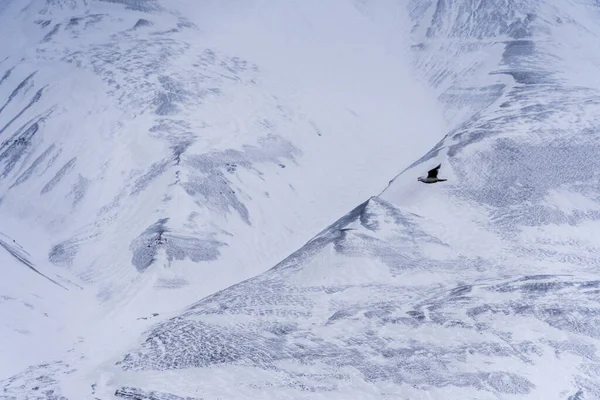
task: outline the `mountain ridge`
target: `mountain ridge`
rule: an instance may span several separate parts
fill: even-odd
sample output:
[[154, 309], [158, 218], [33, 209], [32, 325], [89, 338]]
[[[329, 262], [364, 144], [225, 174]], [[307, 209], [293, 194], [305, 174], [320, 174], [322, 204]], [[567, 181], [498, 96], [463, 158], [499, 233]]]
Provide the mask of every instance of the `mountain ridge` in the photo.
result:
[[[96, 204], [101, 217], [87, 225], [62, 217], [77, 228], [51, 240], [32, 229], [31, 236], [44, 238], [56, 267], [76, 269], [86, 283], [75, 297], [80, 304], [67, 307], [50, 302], [45, 307], [75, 316], [50, 319], [44, 327], [70, 320], [72, 329], [47, 363], [27, 359], [30, 367], [2, 382], [6, 396], [54, 398], [345, 398], [599, 398], [598, 267], [600, 243], [594, 234], [600, 221], [596, 158], [600, 85], [589, 75], [599, 60], [592, 50], [600, 29], [594, 2], [550, 4], [528, 1], [461, 2], [413, 0], [405, 11], [390, 2], [331, 3], [321, 9], [311, 2], [278, 4], [232, 2], [209, 2], [185, 15], [199, 27], [198, 42], [179, 35], [172, 54], [164, 36], [148, 54], [133, 44], [148, 43], [147, 34], [185, 35], [161, 29], [175, 26], [185, 1], [161, 10], [159, 1], [102, 3], [108, 15], [90, 24], [114, 22], [125, 39], [115, 64], [106, 57], [120, 42], [114, 33], [109, 46], [96, 36], [99, 58], [66, 52], [71, 65], [99, 72], [112, 95], [125, 105], [110, 136], [119, 150], [103, 148], [122, 169], [106, 166], [120, 189]], [[57, 206], [68, 210], [77, 191], [58, 189], [70, 171], [77, 171], [85, 155], [70, 164], [67, 156], [47, 179], [15, 186], [16, 190], [42, 191], [57, 175], [54, 194]], [[182, 74], [209, 66], [207, 91], [182, 85]], [[168, 73], [156, 72], [156, 60], [167, 60], [182, 51], [199, 63], [179, 65]], [[425, 186], [415, 179], [440, 162], [444, 183]], [[394, 137], [399, 119], [408, 125], [406, 132], [432, 130], [419, 144], [410, 135]], [[45, 25], [48, 47], [68, 32], [52, 20]], [[375, 180], [399, 167], [398, 163], [410, 164], [386, 186]], [[24, 231], [11, 227], [9, 234], [29, 250]], [[431, 87], [401, 84], [403, 73]], [[23, 89], [36, 96], [28, 80], [10, 102], [12, 108]], [[29, 290], [29, 280], [16, 274], [14, 280]], [[210, 114], [202, 119], [191, 117], [194, 109]], [[13, 307], [28, 307], [16, 295]], [[298, 46], [288, 54], [287, 38]], [[331, 211], [350, 210], [337, 219]], [[192, 119], [201, 135], [185, 124]], [[233, 25], [248, 37], [230, 33]], [[331, 25], [332, 14], [342, 23]]]

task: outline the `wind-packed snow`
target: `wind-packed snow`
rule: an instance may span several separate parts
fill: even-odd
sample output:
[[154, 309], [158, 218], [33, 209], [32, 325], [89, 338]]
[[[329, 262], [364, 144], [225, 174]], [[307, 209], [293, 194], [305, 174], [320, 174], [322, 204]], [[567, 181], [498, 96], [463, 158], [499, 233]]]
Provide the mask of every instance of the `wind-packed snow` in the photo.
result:
[[[600, 399], [600, 304], [600, 213], [597, 122], [600, 116], [600, 82], [595, 76], [600, 10], [594, 2], [353, 1], [135, 1], [11, 1], [0, 8], [2, 35], [19, 31], [18, 39], [1, 44], [7, 56], [0, 64], [0, 160], [0, 263], [8, 273], [0, 284], [2, 332], [0, 375], [5, 397], [19, 399], [292, 399], [315, 398], [340, 399]], [[441, 163], [442, 184], [425, 185], [415, 179]]]

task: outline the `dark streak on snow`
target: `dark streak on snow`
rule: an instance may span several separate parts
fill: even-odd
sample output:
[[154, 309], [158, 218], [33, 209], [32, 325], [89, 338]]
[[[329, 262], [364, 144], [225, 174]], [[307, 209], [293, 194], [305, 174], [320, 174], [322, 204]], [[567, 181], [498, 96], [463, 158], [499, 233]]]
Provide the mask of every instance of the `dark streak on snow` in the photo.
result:
[[115, 391], [114, 395], [117, 397], [132, 400], [202, 400], [202, 398], [181, 397], [172, 394], [159, 392], [155, 391], [146, 391], [138, 388], [128, 387], [123, 387]]
[[74, 168], [76, 163], [77, 157], [74, 157], [71, 159], [57, 171], [55, 175], [41, 190], [40, 194], [44, 194], [52, 190], [64, 177], [66, 175]]
[[154, 180], [165, 172], [170, 164], [170, 160], [161, 160], [163, 161], [158, 161], [152, 164], [148, 171], [143, 175], [138, 178], [134, 183], [134, 187], [131, 192], [131, 195], [137, 195], [146, 189], [150, 184]]
[[28, 104], [18, 113], [1, 129], [0, 130], [0, 135], [17, 119], [24, 113], [34, 104], [39, 101], [41, 97], [46, 86], [44, 86], [36, 92], [36, 93], [32, 98]]
[[33, 22], [44, 28], [45, 28], [49, 25], [50, 25], [52, 21], [50, 20], [37, 20]]
[[49, 42], [52, 38], [59, 31], [61, 24], [56, 24], [50, 32], [48, 32], [42, 40], [41, 43], [45, 43]]
[[72, 199], [72, 206], [74, 207], [82, 200], [86, 193], [89, 186], [90, 182], [89, 180], [80, 175], [79, 174], [77, 181], [72, 187], [69, 195]]
[[0, 177], [5, 178], [15, 167], [20, 159], [24, 156], [26, 151], [30, 146], [34, 137], [38, 131], [41, 123], [45, 118], [38, 118], [38, 120], [25, 129], [25, 128], [31, 121], [28, 122], [15, 132], [11, 137], [0, 144], [0, 162], [5, 162], [4, 169]]
[[0, 85], [1, 85], [10, 77], [12, 70], [13, 72], [14, 67], [12, 67], [8, 69], [0, 79]]
[[51, 282], [64, 289], [68, 291], [68, 289], [56, 281], [39, 271], [32, 262], [28, 259], [28, 253], [15, 243], [11, 244], [2, 238], [0, 236], [0, 246], [4, 248], [7, 252], [21, 263], [26, 266], [33, 271]]
[[154, 286], [157, 288], [170, 289], [174, 289], [183, 287], [189, 285], [188, 281], [182, 278], [159, 278], [155, 284]]
[[[38, 71], [35, 71], [28, 76], [21, 82], [19, 84], [12, 92], [2, 107], [0, 107], [0, 115], [2, 112], [10, 103], [25, 87], [29, 82], [35, 75]], [[1, 83], [9, 76], [12, 69], [9, 69], [5, 74], [0, 82]], [[1, 134], [3, 132], [1, 131], [0, 131]]]
[[55, 144], [51, 144], [45, 151], [34, 160], [31, 164], [15, 181], [11, 186], [11, 188], [19, 185], [27, 181], [32, 175], [40, 166], [43, 162], [54, 150], [56, 146]]

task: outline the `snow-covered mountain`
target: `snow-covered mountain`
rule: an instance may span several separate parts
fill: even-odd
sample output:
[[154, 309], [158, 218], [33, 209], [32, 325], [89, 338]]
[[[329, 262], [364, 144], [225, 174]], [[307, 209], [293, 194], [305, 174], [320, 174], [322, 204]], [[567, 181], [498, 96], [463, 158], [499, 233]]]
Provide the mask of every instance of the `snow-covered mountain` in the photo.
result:
[[[22, 29], [21, 42], [7, 43], [6, 78], [0, 87], [8, 102], [0, 115], [3, 165], [0, 250], [11, 279], [2, 282], [4, 331], [11, 335], [3, 352], [13, 351], [2, 384], [6, 398], [251, 399], [277, 398], [378, 399], [600, 399], [600, 274], [600, 194], [598, 168], [600, 85], [593, 68], [599, 64], [600, 10], [595, 2], [474, 1], [337, 1], [328, 3], [291, 1], [283, 2], [88, 2], [13, 3], [1, 11], [7, 32]], [[445, 182], [426, 186], [415, 179], [440, 163]], [[36, 355], [18, 356], [32, 344], [40, 347]], [[316, 236], [319, 229], [351, 210]]]
[[[15, 0], [1, 2], [0, 14], [2, 39], [0, 55], [0, 209], [1, 255], [6, 274], [0, 284], [2, 325], [0, 351], [0, 380], [32, 364], [59, 358], [76, 343], [106, 353], [105, 342], [116, 343], [167, 314], [219, 290], [264, 271], [299, 247], [338, 215], [388, 183], [391, 171], [407, 166], [412, 158], [434, 144], [444, 130], [442, 112], [431, 114], [437, 105], [425, 82], [409, 79], [408, 46], [397, 42], [407, 27], [387, 12], [396, 8], [368, 6], [358, 8], [346, 0], [324, 7], [315, 1], [276, 4], [236, 2], [76, 1]], [[341, 23], [331, 26], [330, 15], [338, 15]], [[91, 339], [100, 331], [100, 345]]]

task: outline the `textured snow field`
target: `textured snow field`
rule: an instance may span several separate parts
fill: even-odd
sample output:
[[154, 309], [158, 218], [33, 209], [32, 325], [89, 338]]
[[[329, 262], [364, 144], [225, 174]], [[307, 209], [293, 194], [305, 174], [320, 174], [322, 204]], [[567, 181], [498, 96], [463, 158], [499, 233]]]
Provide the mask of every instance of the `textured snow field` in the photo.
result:
[[[17, 40], [1, 44], [9, 57], [0, 62], [0, 99], [7, 102], [0, 112], [0, 262], [9, 272], [0, 284], [1, 347], [0, 380], [7, 399], [349, 399], [600, 399], [600, 296], [600, 241], [599, 152], [600, 82], [594, 72], [599, 62], [600, 11], [593, 2], [538, 2], [390, 1], [276, 2], [250, 1], [118, 1], [51, 1], [0, 5], [1, 31], [20, 32]], [[424, 186], [415, 179], [440, 163], [444, 183]]]
[[[104, 354], [118, 347], [120, 340], [157, 319], [140, 319], [159, 313], [160, 317], [215, 291], [264, 271], [293, 251], [340, 214], [383, 186], [389, 173], [432, 145], [443, 131], [443, 120], [430, 111], [437, 107], [425, 84], [408, 78], [407, 49], [392, 39], [402, 37], [403, 27], [391, 18], [382, 26], [373, 8], [360, 9], [341, 1], [321, 11], [317, 2], [274, 6], [258, 3], [253, 8], [207, 2], [190, 8], [190, 2], [173, 3], [165, 10], [153, 2], [142, 2], [14, 1], [2, 4], [3, 38], [14, 35], [15, 41], [4, 41], [0, 90], [6, 102], [0, 114], [2, 130], [1, 230], [29, 252], [39, 269], [68, 288], [69, 306], [58, 301], [47, 319], [54, 328], [42, 329], [47, 317], [25, 321], [41, 328], [34, 341], [40, 348], [57, 349], [1, 365], [4, 378], [34, 362], [43, 361], [71, 348], [73, 342]], [[3, 342], [2, 355], [25, 352], [31, 337], [15, 334], [20, 327], [6, 323], [7, 334], [23, 338]], [[8, 286], [30, 284], [21, 264], [7, 259], [15, 274], [5, 281]], [[343, 14], [348, 21], [333, 28], [322, 12]], [[2, 314], [14, 319], [18, 300], [3, 302]], [[54, 297], [33, 286], [18, 293], [22, 296]], [[34, 309], [54, 306], [39, 299]], [[65, 339], [65, 325], [74, 333]]]

